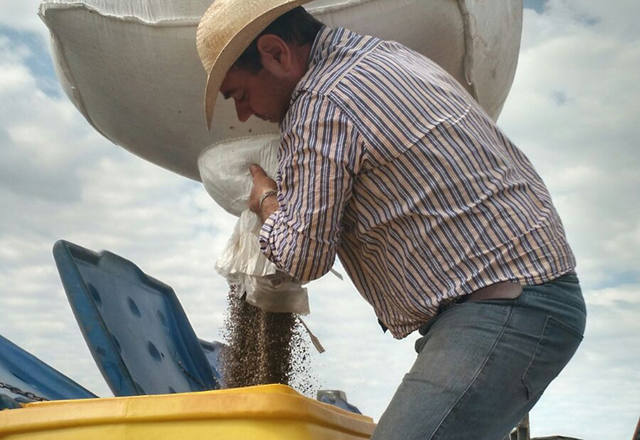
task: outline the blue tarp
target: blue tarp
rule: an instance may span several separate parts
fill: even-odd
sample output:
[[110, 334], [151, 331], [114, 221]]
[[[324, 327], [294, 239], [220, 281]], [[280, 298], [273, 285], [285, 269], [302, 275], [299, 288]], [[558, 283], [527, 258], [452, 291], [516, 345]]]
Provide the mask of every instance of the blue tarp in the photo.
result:
[[[96, 397], [95, 395], [69, 378], [0, 335], [0, 382], [49, 400], [75, 399]], [[23, 402], [32, 401], [19, 394], [13, 393], [5, 388], [0, 388], [0, 393], [11, 399]]]

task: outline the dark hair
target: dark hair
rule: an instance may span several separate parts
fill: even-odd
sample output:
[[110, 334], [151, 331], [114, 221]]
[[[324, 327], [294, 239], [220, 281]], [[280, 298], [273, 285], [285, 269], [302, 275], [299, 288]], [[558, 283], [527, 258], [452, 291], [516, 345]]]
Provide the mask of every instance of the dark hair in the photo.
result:
[[299, 6], [280, 16], [255, 38], [245, 51], [240, 55], [234, 64], [236, 67], [248, 70], [254, 74], [262, 69], [262, 65], [259, 52], [257, 48], [257, 41], [260, 36], [267, 34], [274, 34], [281, 38], [288, 43], [293, 43], [297, 45], [303, 45], [313, 43], [317, 34], [324, 25], [305, 10], [303, 7]]

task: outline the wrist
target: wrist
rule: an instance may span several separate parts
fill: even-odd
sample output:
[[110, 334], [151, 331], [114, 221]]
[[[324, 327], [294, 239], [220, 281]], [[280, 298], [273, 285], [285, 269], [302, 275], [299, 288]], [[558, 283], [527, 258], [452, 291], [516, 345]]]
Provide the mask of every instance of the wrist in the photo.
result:
[[258, 211], [262, 211], [263, 205], [266, 199], [270, 197], [275, 197], [277, 194], [277, 190], [271, 189], [273, 190], [268, 190], [264, 192], [261, 196], [259, 200], [258, 207]]
[[262, 223], [275, 211], [277, 210], [277, 190], [268, 190], [263, 193], [259, 200], [257, 213]]

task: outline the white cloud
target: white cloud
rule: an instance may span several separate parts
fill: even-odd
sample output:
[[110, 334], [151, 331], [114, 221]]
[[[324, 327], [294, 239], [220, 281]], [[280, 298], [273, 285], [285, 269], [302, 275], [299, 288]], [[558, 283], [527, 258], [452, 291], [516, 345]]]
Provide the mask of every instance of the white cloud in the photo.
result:
[[[619, 7], [604, 9], [592, 2], [550, 1], [543, 15], [526, 9], [523, 45], [515, 82], [500, 122], [515, 142], [529, 155], [549, 186], [577, 255], [582, 279], [589, 287], [614, 282], [620, 273], [637, 272], [640, 256], [635, 247], [640, 220], [640, 178], [637, 172], [640, 160], [636, 145], [640, 135], [640, 127], [635, 121], [640, 113], [640, 90], [635, 84], [640, 65], [638, 33], [622, 34], [613, 30], [627, 27], [633, 20], [629, 14], [630, 3], [624, 1]], [[596, 17], [594, 24], [588, 24], [584, 17]]]
[[0, 160], [0, 201], [3, 211], [0, 221], [0, 308], [3, 312], [0, 333], [99, 394], [110, 394], [85, 346], [65, 297], [51, 254], [51, 248], [57, 239], [64, 238], [94, 250], [109, 249], [140, 264], [143, 269], [174, 287], [200, 336], [209, 339], [217, 338], [224, 307], [225, 283], [213, 270], [214, 257], [225, 241], [224, 229], [230, 229], [234, 219], [213, 205], [199, 185], [137, 159], [103, 139], [87, 124], [66, 97], [45, 94], [40, 88], [34, 73], [28, 66], [31, 50], [19, 40], [2, 36], [0, 40]]
[[640, 332], [640, 321], [637, 317], [640, 312], [640, 284], [635, 284], [587, 292], [588, 317], [585, 338], [576, 355], [567, 368], [549, 388], [532, 414], [533, 435], [540, 436], [560, 433], [588, 440], [604, 439], [630, 439], [640, 411], [640, 397], [637, 392], [640, 381], [640, 371], [637, 367], [639, 354], [637, 336]]
[[635, 84], [640, 65], [639, 34], [634, 23], [638, 10], [637, 3], [624, 1], [614, 5], [591, 1], [586, 2], [550, 0], [543, 14], [525, 10], [523, 46], [515, 82], [500, 122], [512, 139], [528, 154], [547, 183], [560, 212], [578, 261], [578, 272], [583, 284], [588, 310], [587, 330], [584, 341], [573, 361], [551, 386], [531, 414], [533, 435], [564, 434], [586, 439], [625, 439], [631, 437], [640, 409], [640, 401], [637, 396], [638, 371], [636, 367], [640, 359], [637, 336], [640, 332], [638, 299], [640, 272], [640, 254], [638, 244], [640, 225], [640, 178], [637, 172], [640, 165], [640, 154], [636, 147], [640, 134], [636, 120], [639, 113], [640, 90]]
[[37, 15], [39, 0], [22, 0], [18, 1], [12, 0], [0, 0], [0, 8], [3, 12], [0, 16], [0, 26], [15, 29], [21, 31], [26, 31], [36, 33], [44, 37], [48, 34], [40, 19]]

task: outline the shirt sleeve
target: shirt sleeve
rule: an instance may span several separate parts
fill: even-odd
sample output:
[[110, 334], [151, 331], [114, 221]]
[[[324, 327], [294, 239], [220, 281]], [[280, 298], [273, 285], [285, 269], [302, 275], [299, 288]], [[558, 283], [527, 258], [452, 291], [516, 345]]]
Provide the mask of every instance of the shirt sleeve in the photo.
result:
[[321, 277], [332, 268], [340, 238], [342, 213], [351, 196], [353, 180], [357, 170], [362, 148], [357, 133], [346, 114], [327, 97], [306, 93], [296, 99], [289, 111], [289, 115], [283, 124], [277, 181], [278, 187], [278, 209], [265, 220], [260, 233], [260, 247], [268, 259], [274, 262], [279, 269], [288, 273], [297, 280], [304, 282]]

